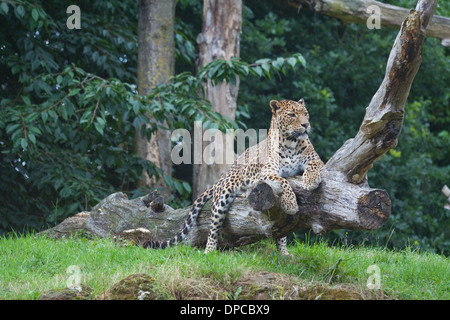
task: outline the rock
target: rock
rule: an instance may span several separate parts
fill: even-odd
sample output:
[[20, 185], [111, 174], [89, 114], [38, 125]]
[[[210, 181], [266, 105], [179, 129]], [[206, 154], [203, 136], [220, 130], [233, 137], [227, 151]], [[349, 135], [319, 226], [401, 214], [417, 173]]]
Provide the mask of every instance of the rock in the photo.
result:
[[353, 284], [344, 284], [330, 285], [305, 281], [295, 276], [264, 271], [262, 272], [250, 273], [238, 280], [236, 286], [239, 290], [234, 298], [240, 300], [362, 300], [366, 299], [377, 300], [383, 300], [387, 298], [383, 292], [372, 291], [368, 289], [364, 290]]
[[93, 292], [92, 288], [83, 285], [79, 287], [59, 289], [52, 289], [43, 293], [39, 296], [39, 300], [89, 300], [94, 299]]
[[304, 287], [299, 290], [299, 299], [304, 300], [362, 300], [366, 298], [361, 294], [356, 286], [350, 285], [345, 285], [329, 286], [322, 284], [316, 284], [316, 285]]
[[249, 274], [245, 276], [238, 281], [237, 286], [241, 288], [241, 291], [237, 297], [238, 300], [286, 300], [297, 299], [298, 289], [300, 286], [296, 280], [286, 275], [263, 271]]
[[158, 298], [158, 294], [154, 287], [154, 279], [149, 275], [141, 273], [133, 274], [123, 279], [117, 283], [112, 286], [108, 291], [106, 295], [106, 299], [111, 300], [155, 300]]

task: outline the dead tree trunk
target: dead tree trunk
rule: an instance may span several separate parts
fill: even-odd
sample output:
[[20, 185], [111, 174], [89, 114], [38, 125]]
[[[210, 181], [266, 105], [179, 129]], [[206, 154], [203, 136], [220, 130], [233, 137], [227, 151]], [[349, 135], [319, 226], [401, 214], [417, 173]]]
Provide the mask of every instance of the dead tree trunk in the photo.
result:
[[[420, 65], [426, 26], [435, 9], [437, 0], [421, 0], [403, 23], [388, 60], [385, 77], [381, 85], [366, 110], [365, 116], [359, 131], [353, 139], [349, 139], [332, 157], [322, 169], [322, 182], [318, 189], [309, 192], [302, 188], [302, 177], [292, 177], [288, 179], [297, 197], [299, 211], [294, 215], [286, 215], [280, 208], [279, 195], [274, 194], [271, 188], [265, 184], [258, 184], [248, 196], [238, 197], [233, 204], [223, 225], [223, 235], [219, 242], [220, 247], [232, 247], [255, 242], [265, 238], [280, 238], [298, 230], [311, 229], [317, 234], [321, 235], [333, 229], [348, 229], [371, 230], [378, 228], [388, 219], [391, 209], [391, 202], [386, 191], [369, 187], [366, 174], [376, 160], [380, 158], [390, 149], [396, 146], [403, 122], [404, 106], [413, 80]], [[125, 230], [143, 227], [149, 230], [144, 235], [143, 239], [162, 240], [172, 237], [179, 231], [190, 209], [189, 207], [175, 210], [163, 204], [161, 199], [152, 195], [132, 200], [128, 200], [124, 194], [118, 193], [110, 196], [93, 208], [89, 215], [79, 216], [74, 223], [76, 230], [84, 230], [99, 236], [123, 234]], [[207, 203], [184, 242], [193, 245], [205, 245], [210, 225], [209, 207]], [[63, 223], [47, 232], [63, 234], [68, 231]]]

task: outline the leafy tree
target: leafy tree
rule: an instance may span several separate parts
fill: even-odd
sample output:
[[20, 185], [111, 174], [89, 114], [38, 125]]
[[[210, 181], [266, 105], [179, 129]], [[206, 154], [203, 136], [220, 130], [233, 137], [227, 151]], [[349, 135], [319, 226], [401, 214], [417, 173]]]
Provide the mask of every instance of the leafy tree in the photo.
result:
[[[4, 178], [0, 183], [1, 196], [0, 231], [5, 232], [11, 228], [20, 229], [25, 226], [36, 228], [55, 223], [76, 212], [87, 209], [113, 191], [122, 190], [134, 196], [145, 191], [136, 187], [143, 170], [159, 178], [161, 172], [151, 163], [136, 156], [134, 150], [134, 138], [137, 128], [143, 128], [141, 133], [149, 138], [157, 126], [144, 115], [149, 114], [156, 119], [178, 127], [189, 127], [191, 118], [203, 119], [210, 118], [215, 122], [226, 123], [221, 116], [212, 113], [209, 103], [200, 96], [202, 80], [186, 73], [179, 74], [168, 83], [157, 87], [147, 96], [138, 95], [136, 88], [136, 38], [137, 10], [135, 1], [111, 2], [97, 1], [93, 4], [86, 1], [81, 3], [81, 30], [69, 29], [65, 25], [67, 18], [66, 9], [71, 3], [58, 1], [2, 1], [0, 8], [2, 30], [12, 30], [0, 33], [1, 53], [1, 81], [2, 93], [0, 123], [0, 169]], [[190, 186], [164, 175], [164, 181], [186, 197]], [[179, 52], [187, 53], [182, 47]]]

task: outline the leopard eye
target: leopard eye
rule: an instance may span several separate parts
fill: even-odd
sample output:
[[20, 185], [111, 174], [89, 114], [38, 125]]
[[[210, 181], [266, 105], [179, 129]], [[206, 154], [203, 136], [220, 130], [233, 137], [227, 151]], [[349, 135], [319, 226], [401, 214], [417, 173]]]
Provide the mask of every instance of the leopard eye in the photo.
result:
[[296, 114], [292, 113], [288, 114], [290, 117], [296, 117]]
[[305, 116], [309, 116], [309, 113], [307, 112], [305, 112]]

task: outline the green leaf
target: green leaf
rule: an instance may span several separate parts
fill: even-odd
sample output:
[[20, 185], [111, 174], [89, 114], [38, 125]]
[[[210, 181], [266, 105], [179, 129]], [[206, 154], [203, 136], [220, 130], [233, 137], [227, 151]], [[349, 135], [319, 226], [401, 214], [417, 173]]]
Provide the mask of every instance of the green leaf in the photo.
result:
[[61, 115], [61, 117], [65, 120], [69, 119], [68, 118], [68, 114], [66, 109], [63, 105], [60, 111]]
[[102, 118], [97, 116], [96, 121], [94, 124], [95, 129], [102, 135], [104, 134], [104, 129], [106, 125], [106, 121]]
[[183, 187], [181, 183], [175, 180], [173, 180], [174, 184], [173, 182], [175, 188], [180, 195], [184, 194], [183, 193]]
[[41, 114], [42, 121], [45, 123], [47, 120], [48, 119], [48, 115], [47, 111], [43, 111]]
[[34, 8], [32, 10], [32, 18], [36, 21], [38, 20], [39, 16], [39, 15], [38, 11]]
[[270, 65], [267, 63], [263, 63], [262, 66], [261, 66], [264, 71], [265, 71], [266, 75], [269, 79], [271, 78], [270, 73]]
[[4, 13], [4, 14], [8, 14], [9, 10], [8, 4], [6, 2], [2, 2], [0, 6], [0, 7]]
[[396, 158], [397, 158], [401, 157], [401, 151], [398, 151], [394, 149], [390, 149], [392, 150], [389, 150], [390, 155]]
[[26, 116], [24, 120], [26, 121], [24, 122], [30, 123], [34, 121], [39, 117], [39, 113], [35, 112], [30, 113], [28, 116]]
[[280, 57], [278, 57], [277, 60], [273, 61], [272, 66], [276, 69], [278, 69], [282, 67], [284, 63], [284, 58]]
[[26, 139], [25, 138], [21, 138], [20, 143], [22, 148], [25, 149], [28, 147], [28, 143]]
[[19, 5], [20, 6], [17, 6], [15, 11], [17, 16], [20, 18], [23, 18], [25, 14], [25, 10], [23, 6]]
[[73, 89], [69, 92], [68, 97], [73, 96], [79, 93], [81, 90], [80, 88], [75, 88], [77, 89]]
[[257, 66], [251, 69], [255, 72], [253, 73], [255, 73], [259, 76], [262, 77], [263, 75], [263, 71], [261, 67], [259, 66]]
[[20, 72], [20, 65], [16, 65], [18, 64], [14, 65], [11, 69], [12, 74], [14, 75]]
[[25, 104], [27, 105], [31, 105], [31, 102], [29, 97], [24, 95], [21, 96], [21, 97]]
[[54, 110], [50, 110], [49, 109], [48, 114], [52, 119], [53, 117], [53, 120], [57, 121], [58, 117], [58, 116]]
[[189, 183], [187, 182], [183, 182], [182, 184], [185, 189], [188, 193], [191, 193], [192, 191], [192, 189]]
[[106, 122], [103, 118], [99, 117], [96, 118], [96, 119], [98, 123], [101, 123], [99, 124], [103, 127], [105, 127], [106, 123]]
[[34, 144], [36, 143], [36, 139], [34, 134], [32, 133], [28, 133], [28, 139]]
[[300, 54], [297, 56], [297, 59], [301, 64], [303, 67], [306, 67], [306, 61], [304, 57]]
[[95, 122], [94, 125], [95, 129], [103, 136], [104, 134], [103, 127], [97, 122]]
[[270, 59], [266, 58], [264, 59], [260, 59], [256, 61], [255, 60], [255, 64], [262, 64], [270, 62]]
[[14, 123], [16, 124], [11, 124], [7, 125], [6, 130], [7, 134], [11, 134], [12, 132], [17, 130], [20, 126], [20, 124]]
[[37, 127], [31, 126], [33, 127], [29, 127], [29, 131], [33, 132], [38, 135], [42, 134], [41, 130]]
[[289, 57], [291, 58], [288, 58], [287, 63], [294, 69], [297, 62], [297, 59], [293, 57]]

